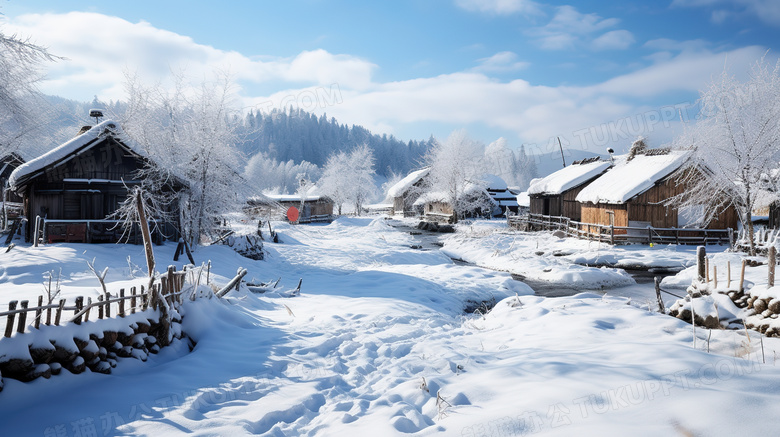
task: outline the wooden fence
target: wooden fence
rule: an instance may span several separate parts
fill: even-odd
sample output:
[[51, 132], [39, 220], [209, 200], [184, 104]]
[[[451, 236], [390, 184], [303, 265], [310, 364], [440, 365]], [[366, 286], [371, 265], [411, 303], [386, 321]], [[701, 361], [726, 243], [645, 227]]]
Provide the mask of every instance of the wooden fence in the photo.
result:
[[[66, 299], [59, 299], [57, 303], [44, 304], [44, 295], [38, 297], [36, 306], [30, 307], [28, 299], [20, 301], [14, 300], [8, 303], [8, 311], [0, 312], [0, 319], [6, 316], [6, 322], [4, 335], [7, 339], [12, 336], [14, 332], [24, 333], [28, 325], [28, 314], [33, 313], [32, 326], [37, 330], [41, 324], [60, 326], [63, 321], [63, 314], [72, 311], [73, 315], [66, 323], [80, 324], [88, 321], [93, 309], [97, 310], [97, 319], [112, 318], [112, 313], [119, 317], [124, 317], [137, 311], [144, 311], [151, 307], [156, 310], [160, 304], [158, 296], [162, 297], [168, 305], [179, 304], [183, 302], [182, 294], [189, 290], [184, 288], [187, 269], [177, 272], [175, 266], [169, 266], [167, 272], [161, 275], [157, 283], [149, 290], [145, 290], [145, 285], [129, 287], [129, 293], [122, 287], [116, 295], [109, 292], [99, 296], [94, 300], [90, 297], [85, 298], [81, 296], [75, 298], [72, 304], [68, 305]], [[113, 306], [117, 312], [111, 311]]]
[[531, 231], [545, 230], [549, 231], [562, 230], [567, 236], [609, 243], [613, 245], [620, 244], [640, 243], [705, 245], [712, 244], [728, 244], [732, 247], [734, 240], [734, 233], [732, 229], [669, 228], [611, 226], [574, 221], [566, 217], [535, 214], [529, 214], [521, 216], [509, 216], [507, 219], [509, 227], [519, 229]]

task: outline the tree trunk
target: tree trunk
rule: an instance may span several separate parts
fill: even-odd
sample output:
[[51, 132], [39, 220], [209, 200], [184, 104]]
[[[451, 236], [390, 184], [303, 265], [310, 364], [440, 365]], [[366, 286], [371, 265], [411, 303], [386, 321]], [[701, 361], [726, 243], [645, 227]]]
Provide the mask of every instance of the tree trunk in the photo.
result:
[[746, 213], [746, 218], [748, 230], [748, 235], [750, 248], [749, 253], [750, 256], [755, 256], [756, 254], [755, 244], [754, 237], [754, 229], [752, 221], [752, 213], [749, 208]]
[[136, 205], [141, 229], [143, 242], [147, 261], [148, 273], [150, 280], [149, 284], [150, 288], [153, 283], [154, 277], [155, 262], [151, 238], [140, 188], [135, 191]]

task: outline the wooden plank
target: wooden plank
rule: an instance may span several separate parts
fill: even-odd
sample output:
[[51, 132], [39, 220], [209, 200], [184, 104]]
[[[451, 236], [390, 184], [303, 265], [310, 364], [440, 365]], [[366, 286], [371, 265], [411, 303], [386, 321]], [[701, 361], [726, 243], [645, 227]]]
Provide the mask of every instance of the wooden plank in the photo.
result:
[[118, 314], [120, 318], [125, 316], [125, 298], [124, 300], [125, 294], [125, 289], [121, 287], [120, 291], [119, 312]]
[[42, 315], [42, 311], [41, 307], [43, 306], [43, 297], [41, 294], [38, 298], [38, 304], [36, 310], [34, 322], [34, 327], [35, 329], [39, 329], [40, 325], [40, 320]]
[[64, 299], [60, 299], [58, 308], [57, 308], [55, 316], [55, 326], [59, 326], [61, 318], [62, 312], [64, 308], [66, 300]]
[[76, 325], [82, 324], [81, 323], [81, 317], [79, 314], [83, 308], [83, 298], [84, 297], [80, 296], [75, 299], [75, 304], [76, 308], [74, 311], [74, 316], [78, 316], [73, 320]]
[[[7, 315], [7, 320], [5, 332], [4, 336], [7, 338], [11, 337], [13, 330], [15, 315], [14, 313]], [[15, 311], [18, 303], [18, 301], [14, 300], [8, 303], [9, 311]]]
[[20, 334], [24, 334], [24, 331], [27, 326], [27, 305], [31, 302], [24, 300], [20, 304], [22, 312], [19, 315], [19, 326], [15, 329]]
[[84, 314], [84, 322], [88, 322], [91, 309], [92, 305], [92, 301], [91, 297], [88, 297], [87, 300], [86, 310]]

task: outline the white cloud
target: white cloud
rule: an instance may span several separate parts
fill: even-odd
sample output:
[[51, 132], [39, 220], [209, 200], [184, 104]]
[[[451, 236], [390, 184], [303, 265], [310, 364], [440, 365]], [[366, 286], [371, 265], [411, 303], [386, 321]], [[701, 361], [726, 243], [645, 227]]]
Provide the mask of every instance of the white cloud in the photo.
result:
[[591, 46], [595, 50], [624, 50], [630, 47], [635, 41], [632, 33], [626, 30], [616, 30], [607, 32], [600, 36], [594, 39]]
[[[487, 126], [502, 132], [514, 132], [517, 139], [527, 144], [536, 144], [532, 149], [538, 152], [545, 152], [550, 139], [559, 136], [572, 147], [587, 147], [600, 152], [606, 147], [604, 141], [583, 140], [582, 132], [596, 129], [598, 135], [607, 135], [609, 141], [615, 140], [617, 147], [628, 146], [636, 135], [648, 135], [655, 144], [670, 140], [678, 123], [673, 111], [667, 111], [665, 123], [657, 124], [659, 112], [648, 106], [647, 101], [666, 98], [670, 108], [678, 104], [693, 104], [698, 91], [723, 69], [725, 60], [736, 70], [748, 66], [765, 53], [763, 47], [747, 47], [726, 52], [702, 51], [680, 53], [662, 62], [589, 86], [540, 86], [518, 79], [507, 82], [494, 79], [484, 72], [470, 71], [409, 80], [374, 84], [371, 89], [359, 90], [341, 87], [341, 103], [307, 108], [319, 113], [325, 112], [344, 122], [360, 124], [378, 132], [393, 133], [400, 127], [416, 124], [442, 125], [456, 127], [471, 125]], [[302, 90], [288, 90], [254, 99], [248, 103], [271, 102], [278, 107]], [[308, 95], [322, 91], [308, 89]], [[653, 114], [646, 119], [643, 114], [649, 111]]]
[[508, 72], [521, 70], [528, 67], [530, 63], [526, 62], [518, 61], [518, 56], [514, 52], [504, 51], [495, 54], [490, 57], [479, 59], [479, 65], [473, 69], [474, 71], [493, 72]]
[[518, 13], [529, 15], [537, 15], [542, 14], [541, 10], [538, 4], [530, 0], [455, 0], [456, 5], [464, 9], [469, 11], [503, 15]]
[[680, 7], [700, 7], [712, 9], [711, 17], [713, 22], [720, 23], [733, 16], [738, 15], [751, 15], [768, 24], [775, 26], [780, 26], [780, 1], [776, 0], [674, 0], [671, 6]]
[[[333, 54], [323, 50], [305, 51], [292, 58], [277, 58], [262, 60], [251, 59], [235, 51], [225, 51], [197, 43], [188, 37], [154, 27], [145, 22], [133, 23], [120, 18], [93, 13], [72, 12], [65, 14], [33, 14], [21, 16], [6, 23], [5, 28], [8, 32], [35, 36], [35, 42], [48, 47], [52, 53], [69, 58], [48, 66], [48, 80], [40, 84], [44, 93], [59, 90], [59, 94], [69, 98], [79, 95], [97, 95], [104, 99], [119, 99], [124, 95], [121, 86], [124, 68], [138, 73], [140, 77], [155, 80], [168, 76], [171, 71], [185, 71], [187, 75], [196, 78], [209, 78], [215, 69], [229, 71], [239, 80], [260, 83], [269, 81], [298, 82], [326, 85], [339, 82], [349, 83], [358, 90], [370, 86], [374, 64], [354, 56]], [[72, 94], [62, 93], [64, 83]]]
[[536, 38], [541, 48], [549, 50], [556, 50], [573, 49], [583, 46], [595, 50], [626, 49], [634, 42], [634, 36], [627, 30], [617, 30], [605, 31], [618, 25], [620, 20], [616, 18], [603, 18], [596, 13], [586, 14], [581, 13], [575, 8], [569, 5], [558, 7], [555, 15], [547, 25], [527, 30], [528, 35]]
[[[765, 53], [763, 47], [749, 47], [723, 52], [715, 52], [702, 43], [655, 40], [645, 44], [650, 49], [676, 51], [646, 67], [591, 86], [542, 86], [520, 79], [505, 82], [492, 77], [490, 73], [521, 70], [525, 65], [514, 52], [500, 52], [478, 61], [479, 65], [471, 70], [430, 77], [382, 83], [374, 81], [372, 73], [378, 66], [361, 58], [319, 50], [305, 51], [291, 57], [254, 59], [239, 53], [220, 50], [194, 42], [191, 38], [156, 28], [147, 23], [131, 23], [118, 18], [86, 13], [73, 13], [64, 15], [27, 15], [14, 20], [5, 27], [9, 31], [36, 36], [36, 42], [49, 46], [54, 53], [71, 59], [52, 65], [44, 91], [66, 96], [72, 91], [79, 99], [96, 94], [105, 99], [122, 99], [122, 68], [126, 65], [140, 73], [161, 77], [168, 75], [169, 66], [188, 66], [187, 73], [194, 77], [208, 75], [213, 67], [229, 68], [243, 84], [254, 83], [285, 90], [266, 95], [251, 94], [245, 86], [241, 96], [246, 106], [275, 107], [297, 104], [318, 114], [325, 112], [344, 123], [359, 124], [386, 133], [410, 125], [468, 126], [476, 124], [515, 133], [518, 139], [527, 143], [546, 144], [548, 139], [559, 135], [573, 145], [575, 132], [613, 120], [618, 120], [646, 109], [641, 102], [685, 93], [694, 94], [722, 69], [726, 58], [731, 65], [746, 66]], [[590, 16], [576, 21], [581, 32], [603, 36], [618, 22]]]

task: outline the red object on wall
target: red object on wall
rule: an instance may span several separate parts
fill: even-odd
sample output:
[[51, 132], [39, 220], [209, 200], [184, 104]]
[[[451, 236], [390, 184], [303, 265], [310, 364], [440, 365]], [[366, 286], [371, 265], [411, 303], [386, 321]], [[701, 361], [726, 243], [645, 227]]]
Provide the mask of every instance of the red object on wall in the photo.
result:
[[297, 221], [299, 217], [299, 213], [298, 209], [294, 207], [290, 207], [287, 211], [287, 218], [289, 222], [295, 222]]

